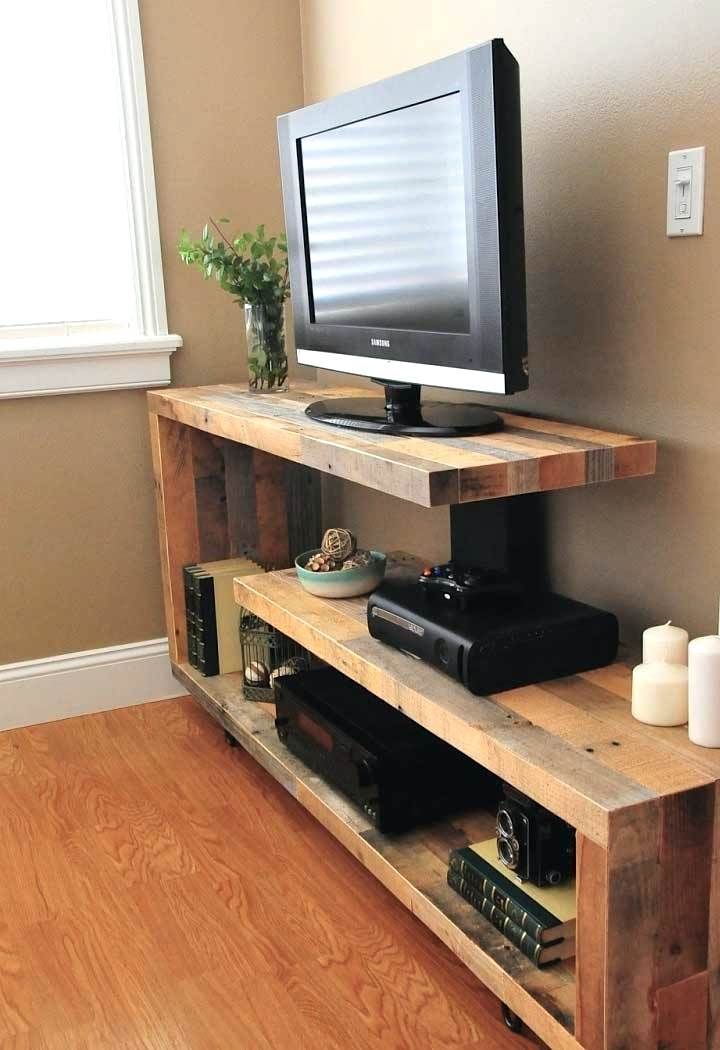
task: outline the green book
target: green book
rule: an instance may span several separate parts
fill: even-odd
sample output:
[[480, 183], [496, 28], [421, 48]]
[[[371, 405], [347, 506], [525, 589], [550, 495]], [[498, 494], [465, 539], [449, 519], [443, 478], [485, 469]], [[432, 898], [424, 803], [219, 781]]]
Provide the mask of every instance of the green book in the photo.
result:
[[575, 936], [576, 920], [576, 904], [575, 881], [571, 880], [559, 886], [539, 887], [527, 882], [522, 883], [504, 866], [497, 856], [496, 840], [494, 838], [464, 848], [451, 850], [448, 870], [469, 884], [508, 916], [514, 924], [536, 941], [543, 944]]
[[212, 576], [201, 571], [198, 565], [192, 573], [197, 647], [197, 667], [204, 676], [218, 675], [219, 669], [213, 581]]
[[542, 967], [554, 962], [574, 956], [576, 951], [574, 938], [567, 938], [548, 944], [543, 944], [533, 939], [529, 934], [510, 919], [506, 912], [497, 907], [475, 887], [462, 878], [454, 870], [448, 870], [447, 883], [489, 921], [537, 967]]
[[197, 668], [197, 633], [195, 619], [195, 604], [192, 571], [195, 566], [184, 566], [183, 573], [186, 619], [188, 658], [190, 665]]

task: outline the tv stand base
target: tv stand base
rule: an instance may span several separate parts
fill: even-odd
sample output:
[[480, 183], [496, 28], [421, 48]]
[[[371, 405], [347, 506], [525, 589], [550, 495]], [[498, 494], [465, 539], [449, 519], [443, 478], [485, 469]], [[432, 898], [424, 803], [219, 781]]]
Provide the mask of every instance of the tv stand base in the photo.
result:
[[378, 398], [330, 398], [314, 402], [307, 407], [306, 414], [311, 418], [331, 425], [352, 429], [410, 436], [441, 437], [491, 433], [502, 429], [503, 421], [499, 415], [487, 407], [471, 403], [421, 402], [421, 386], [414, 384], [384, 383], [385, 401]]

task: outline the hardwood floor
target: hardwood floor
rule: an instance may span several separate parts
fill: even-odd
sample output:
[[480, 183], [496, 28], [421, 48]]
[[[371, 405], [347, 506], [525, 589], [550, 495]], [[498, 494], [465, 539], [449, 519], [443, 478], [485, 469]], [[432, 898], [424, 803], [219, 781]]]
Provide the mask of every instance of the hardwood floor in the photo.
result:
[[0, 1050], [376, 1050], [471, 1050], [525, 1050], [536, 1043], [508, 1033], [500, 1020], [498, 1003], [451, 954], [243, 751], [226, 746], [221, 729], [190, 700], [157, 703], [0, 734]]

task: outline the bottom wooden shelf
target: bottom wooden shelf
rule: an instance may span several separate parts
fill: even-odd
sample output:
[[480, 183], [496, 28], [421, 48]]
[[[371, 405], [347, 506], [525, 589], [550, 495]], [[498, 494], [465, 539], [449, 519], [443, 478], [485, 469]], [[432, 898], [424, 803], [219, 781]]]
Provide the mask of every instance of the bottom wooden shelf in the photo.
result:
[[363, 812], [307, 768], [280, 743], [275, 732], [271, 707], [244, 701], [240, 673], [205, 678], [188, 664], [172, 665], [175, 676], [202, 706], [375, 876], [468, 966], [470, 970], [544, 1040], [559, 1050], [580, 1047], [573, 1036], [576, 992], [573, 961], [538, 970], [496, 930], [448, 887], [445, 881], [448, 849], [489, 837], [494, 831], [494, 815], [484, 810], [469, 812], [453, 820], [399, 836], [383, 836], [369, 822]]

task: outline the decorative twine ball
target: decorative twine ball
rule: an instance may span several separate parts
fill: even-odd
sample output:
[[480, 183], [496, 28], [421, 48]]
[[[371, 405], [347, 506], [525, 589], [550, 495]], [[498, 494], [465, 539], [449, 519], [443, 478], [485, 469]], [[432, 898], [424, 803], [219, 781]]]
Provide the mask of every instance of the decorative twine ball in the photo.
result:
[[370, 564], [372, 560], [372, 557], [370, 552], [366, 550], [358, 550], [342, 564], [342, 570], [347, 570], [360, 567], [364, 567]]
[[355, 553], [357, 546], [356, 538], [349, 530], [340, 528], [331, 528], [326, 531], [323, 537], [321, 548], [323, 553], [330, 556], [337, 562], [344, 562]]
[[270, 679], [270, 673], [266, 665], [260, 661], [252, 661], [244, 668], [244, 680], [246, 684], [256, 686], [267, 686]]

